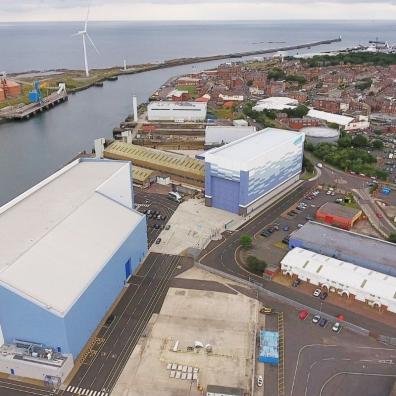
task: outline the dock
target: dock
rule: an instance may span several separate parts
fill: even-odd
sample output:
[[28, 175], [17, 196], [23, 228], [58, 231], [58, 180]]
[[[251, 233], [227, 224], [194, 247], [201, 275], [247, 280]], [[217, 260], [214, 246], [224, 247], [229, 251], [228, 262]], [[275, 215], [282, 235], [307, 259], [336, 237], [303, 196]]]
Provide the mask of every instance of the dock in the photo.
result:
[[0, 110], [0, 119], [11, 120], [26, 120], [36, 115], [37, 114], [54, 107], [59, 104], [68, 100], [68, 95], [66, 91], [59, 91], [53, 93], [46, 97], [39, 103], [33, 103], [26, 105], [9, 107], [2, 110]]

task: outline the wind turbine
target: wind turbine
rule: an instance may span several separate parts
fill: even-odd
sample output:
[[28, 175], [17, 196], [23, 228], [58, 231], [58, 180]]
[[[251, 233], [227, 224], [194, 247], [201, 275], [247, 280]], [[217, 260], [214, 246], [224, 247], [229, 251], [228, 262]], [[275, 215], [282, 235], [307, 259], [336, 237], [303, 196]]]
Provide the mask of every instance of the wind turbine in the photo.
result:
[[99, 54], [99, 52], [93, 41], [89, 35], [87, 30], [88, 26], [89, 8], [88, 6], [88, 9], [84, 27], [84, 30], [82, 30], [74, 34], [73, 36], [82, 36], [84, 55], [85, 67], [86, 77], [89, 77], [89, 71], [87, 55], [87, 48], [86, 39], [89, 39], [88, 40], [97, 53]]

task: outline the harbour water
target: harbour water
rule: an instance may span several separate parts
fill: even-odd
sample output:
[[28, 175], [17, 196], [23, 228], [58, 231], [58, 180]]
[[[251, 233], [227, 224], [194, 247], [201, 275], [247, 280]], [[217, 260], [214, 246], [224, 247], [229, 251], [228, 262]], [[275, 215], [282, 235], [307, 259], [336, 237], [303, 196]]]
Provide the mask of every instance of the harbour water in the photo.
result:
[[[98, 137], [112, 137], [112, 129], [131, 112], [131, 96], [136, 93], [140, 102], [146, 101], [150, 94], [171, 76], [212, 67], [221, 63], [217, 61], [194, 65], [189, 65], [121, 77], [115, 82], [106, 82], [103, 88], [93, 88], [69, 97], [69, 101], [28, 121], [0, 124], [0, 206], [60, 168], [80, 151], [92, 149], [94, 139]], [[119, 63], [126, 57], [129, 64], [159, 61], [174, 58], [244, 51], [280, 46], [269, 41], [286, 41], [283, 46], [343, 36], [343, 42], [311, 49], [312, 53], [363, 44], [376, 37], [385, 40], [395, 38], [396, 28], [391, 22], [349, 22], [304, 22], [200, 23], [91, 23], [90, 32], [101, 52], [100, 58], [90, 52], [90, 62], [93, 67], [106, 67]], [[0, 60], [0, 70], [11, 72], [57, 68], [81, 68], [82, 55], [80, 44], [69, 36], [81, 26], [75, 23], [46, 24], [0, 24], [0, 47], [4, 51]]]

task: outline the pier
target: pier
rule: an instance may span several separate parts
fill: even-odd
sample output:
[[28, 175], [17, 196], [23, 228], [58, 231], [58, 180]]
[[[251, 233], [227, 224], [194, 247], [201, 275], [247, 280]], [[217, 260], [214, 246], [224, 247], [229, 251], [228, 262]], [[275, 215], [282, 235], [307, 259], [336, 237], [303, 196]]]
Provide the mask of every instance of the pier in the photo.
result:
[[32, 103], [27, 105], [19, 106], [14, 106], [6, 108], [0, 111], [0, 119], [11, 120], [26, 120], [34, 116], [39, 113], [49, 109], [63, 102], [68, 100], [68, 96], [67, 91], [63, 90], [61, 91], [55, 92], [46, 97], [39, 103]]

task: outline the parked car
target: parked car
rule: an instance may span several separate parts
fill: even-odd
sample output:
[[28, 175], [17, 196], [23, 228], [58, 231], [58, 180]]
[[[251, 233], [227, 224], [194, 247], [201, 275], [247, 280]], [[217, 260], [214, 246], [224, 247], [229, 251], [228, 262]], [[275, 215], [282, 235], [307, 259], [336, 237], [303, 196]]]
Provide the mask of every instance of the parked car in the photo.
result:
[[332, 331], [338, 333], [339, 333], [342, 327], [340, 323], [341, 322], [335, 322], [333, 326], [332, 327]]
[[161, 216], [159, 213], [156, 217], [157, 220], [161, 220]]
[[326, 291], [322, 291], [319, 297], [319, 298], [323, 301], [327, 298], [328, 294]]
[[317, 163], [317, 167], [319, 168], [323, 168], [323, 167], [322, 163]]
[[320, 315], [314, 315], [312, 319], [312, 322], [315, 324], [319, 323], [319, 322], [321, 319]]
[[257, 378], [257, 383], [258, 387], [262, 387], [263, 385], [263, 376], [259, 375]]
[[335, 202], [340, 204], [343, 203], [343, 199], [341, 198], [337, 198], [335, 201]]
[[264, 237], [268, 237], [272, 234], [270, 233], [266, 230], [264, 230], [259, 234]]
[[116, 317], [114, 314], [110, 314], [112, 315], [109, 315], [105, 322], [105, 326], [110, 326], [113, 322]]
[[168, 224], [167, 226], [166, 224], [165, 230], [169, 230], [171, 226]]
[[328, 321], [326, 320], [328, 319], [322, 318], [321, 318], [318, 324], [319, 324], [320, 327], [325, 327]]
[[156, 242], [154, 243], [159, 244], [161, 243], [161, 238], [157, 238]]
[[291, 237], [287, 236], [283, 238], [282, 241], [283, 243], [288, 245], [289, 243], [290, 238]]
[[298, 316], [300, 320], [304, 320], [308, 317], [309, 313], [307, 310], [304, 310], [300, 311]]
[[268, 315], [266, 314], [271, 314], [273, 313], [273, 309], [271, 307], [265, 306], [260, 309], [260, 313], [264, 314]]
[[321, 289], [318, 288], [314, 290], [313, 295], [315, 297], [319, 297], [321, 293]]
[[298, 224], [297, 226], [298, 228], [302, 228], [303, 226], [303, 224]]
[[289, 231], [289, 226], [284, 226], [283, 229], [283, 231], [287, 231], [285, 232]]
[[377, 212], [376, 211], [376, 216], [380, 219], [384, 218], [383, 217], [383, 215], [381, 213]]

